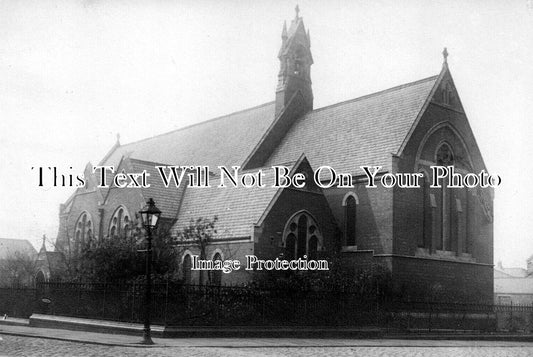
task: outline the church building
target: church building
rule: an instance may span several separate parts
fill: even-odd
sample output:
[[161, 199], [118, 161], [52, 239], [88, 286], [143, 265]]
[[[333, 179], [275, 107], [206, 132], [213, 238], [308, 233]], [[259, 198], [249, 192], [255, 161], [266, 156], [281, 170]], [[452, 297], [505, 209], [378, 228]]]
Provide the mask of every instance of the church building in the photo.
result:
[[[56, 245], [60, 251], [74, 252], [88, 240], [103, 240], [133, 233], [139, 211], [151, 197], [162, 212], [161, 221], [170, 234], [176, 235], [193, 220], [217, 218], [215, 235], [206, 248], [206, 258], [212, 260], [238, 259], [245, 266], [245, 255], [255, 255], [261, 259], [339, 256], [348, 274], [380, 266], [389, 271], [395, 287], [410, 297], [422, 293], [434, 296], [454, 296], [466, 302], [480, 301], [491, 302], [493, 298], [493, 192], [491, 188], [431, 188], [432, 165], [451, 166], [459, 173], [479, 173], [486, 168], [448, 67], [446, 49], [440, 74], [357, 98], [320, 108], [314, 108], [311, 75], [313, 60], [310, 37], [297, 11], [289, 26], [283, 26], [278, 57], [280, 67], [273, 101], [150, 138], [123, 145], [118, 140], [98, 165], [115, 167], [115, 172], [149, 172], [152, 179], [148, 188], [98, 187], [98, 179], [89, 163], [85, 169], [86, 186], [78, 189], [60, 208], [60, 226]], [[165, 187], [155, 166], [208, 165], [212, 183], [220, 177], [219, 166], [240, 166], [245, 173], [261, 170], [265, 173], [266, 187], [218, 187], [214, 183], [211, 188]], [[422, 173], [421, 188], [382, 187], [367, 188], [367, 178], [361, 166], [380, 167], [378, 178], [387, 173]], [[301, 173], [307, 178], [305, 187], [275, 188], [268, 184], [276, 165], [288, 167], [291, 175]], [[314, 172], [324, 165], [351, 176], [352, 186], [313, 184]], [[190, 270], [192, 256], [199, 255], [199, 247], [184, 242], [180, 259], [182, 279], [189, 283], [199, 283], [199, 272]], [[212, 274], [210, 282], [231, 284], [247, 282], [254, 278], [252, 272], [242, 269], [228, 274]], [[323, 170], [319, 180], [326, 183], [331, 180], [331, 171]]]

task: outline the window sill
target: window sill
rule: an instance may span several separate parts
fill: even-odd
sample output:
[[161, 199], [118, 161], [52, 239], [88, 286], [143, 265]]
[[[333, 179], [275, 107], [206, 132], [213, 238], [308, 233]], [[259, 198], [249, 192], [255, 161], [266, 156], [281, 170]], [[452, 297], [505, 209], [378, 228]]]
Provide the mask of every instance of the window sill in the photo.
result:
[[456, 252], [452, 251], [436, 250], [432, 255], [428, 248], [422, 248], [418, 247], [415, 256], [436, 259], [454, 261], [458, 261], [476, 263], [476, 259], [472, 257], [472, 255], [468, 253], [459, 253], [458, 256]]
[[344, 246], [341, 248], [341, 252], [354, 252], [358, 250], [357, 247], [358, 246]]

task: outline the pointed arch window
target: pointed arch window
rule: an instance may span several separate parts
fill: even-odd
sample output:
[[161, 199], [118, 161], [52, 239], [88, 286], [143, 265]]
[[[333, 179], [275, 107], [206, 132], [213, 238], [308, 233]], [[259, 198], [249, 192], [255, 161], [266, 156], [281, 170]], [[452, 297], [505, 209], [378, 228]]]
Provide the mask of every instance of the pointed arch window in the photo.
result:
[[75, 227], [75, 248], [78, 253], [84, 245], [92, 240], [93, 230], [93, 225], [92, 221], [91, 216], [88, 212], [84, 211], [80, 215], [76, 223]]
[[129, 237], [132, 229], [130, 216], [127, 210], [124, 206], [119, 206], [115, 211], [111, 219], [109, 229], [109, 238], [120, 237]]
[[[440, 193], [440, 238], [438, 242], [437, 249], [444, 250], [452, 250], [452, 245], [454, 245], [454, 239], [456, 235], [454, 232], [453, 227], [454, 205], [452, 204], [453, 194], [452, 189], [447, 186], [447, 180], [442, 180], [441, 184]], [[440, 166], [453, 166], [455, 161], [453, 152], [450, 146], [444, 142], [439, 147], [436, 153], [435, 162]]]
[[289, 260], [306, 257], [309, 259], [313, 259], [310, 257], [316, 257], [319, 251], [323, 250], [323, 242], [321, 233], [315, 220], [309, 213], [302, 211], [293, 215], [286, 224], [283, 236], [283, 243], [285, 250], [284, 255], [284, 259]]
[[454, 105], [455, 101], [454, 94], [453, 85], [449, 82], [447, 82], [442, 89], [442, 102], [445, 104], [450, 105]]
[[185, 284], [191, 284], [192, 280], [192, 270], [191, 272], [192, 264], [191, 254], [186, 254], [183, 259], [182, 270], [183, 268], [183, 279]]
[[357, 210], [358, 200], [356, 195], [352, 191], [345, 196], [343, 203], [344, 209], [345, 224], [344, 237], [344, 246], [356, 246], [357, 242]]
[[[222, 271], [220, 270], [211, 270], [209, 276], [210, 284], [213, 285], [219, 286], [221, 285], [222, 275]], [[222, 257], [220, 253], [216, 252], [213, 256], [212, 261], [222, 261]]]
[[422, 176], [421, 185], [422, 193], [421, 197], [422, 217], [422, 228], [419, 236], [418, 243], [418, 247], [431, 249], [433, 218], [434, 215], [433, 212], [434, 206], [433, 208], [430, 190], [429, 176], [426, 171], [421, 171]]
[[290, 233], [286, 238], [285, 245], [285, 252], [284, 256], [286, 260], [291, 260], [295, 259], [296, 245], [296, 237], [294, 233]]

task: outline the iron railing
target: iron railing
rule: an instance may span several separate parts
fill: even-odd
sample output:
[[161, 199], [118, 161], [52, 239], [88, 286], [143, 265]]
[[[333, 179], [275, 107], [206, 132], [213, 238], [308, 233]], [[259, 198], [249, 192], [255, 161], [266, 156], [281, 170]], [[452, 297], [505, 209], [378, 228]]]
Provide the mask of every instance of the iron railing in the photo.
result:
[[[238, 286], [183, 285], [168, 282], [153, 284], [151, 314], [153, 323], [169, 326], [338, 326], [346, 327], [373, 326], [400, 329], [425, 329], [484, 330], [533, 331], [533, 305], [501, 305], [422, 301], [407, 301], [349, 291], [280, 290]], [[39, 313], [130, 322], [142, 322], [143, 284], [121, 283], [46, 282], [37, 284], [35, 288], [6, 287], [0, 289], [0, 315], [28, 317], [33, 313]]]

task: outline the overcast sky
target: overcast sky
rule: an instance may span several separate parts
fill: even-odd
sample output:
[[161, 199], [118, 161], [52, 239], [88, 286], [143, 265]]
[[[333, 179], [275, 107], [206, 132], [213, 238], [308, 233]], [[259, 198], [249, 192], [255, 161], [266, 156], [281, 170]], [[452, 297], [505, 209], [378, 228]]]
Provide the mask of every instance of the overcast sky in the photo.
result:
[[[283, 21], [293, 19], [295, 3], [286, 1], [0, 1], [0, 195], [2, 202], [0, 216], [0, 237], [28, 239], [38, 247], [42, 234], [56, 238], [59, 206], [74, 191], [69, 188], [38, 189], [37, 173], [30, 167], [57, 166], [67, 173], [80, 174], [87, 162], [97, 163], [113, 145], [119, 132], [123, 144], [273, 100], [279, 66], [277, 55]], [[437, 74], [441, 70], [443, 46], [448, 46], [450, 69], [489, 172], [502, 176], [503, 182], [495, 191], [495, 261], [502, 260], [504, 265], [524, 266], [526, 258], [533, 253], [532, 129], [533, 87], [533, 1], [299, 1], [301, 15], [311, 34], [313, 58], [312, 75], [315, 104], [317, 108]]]

